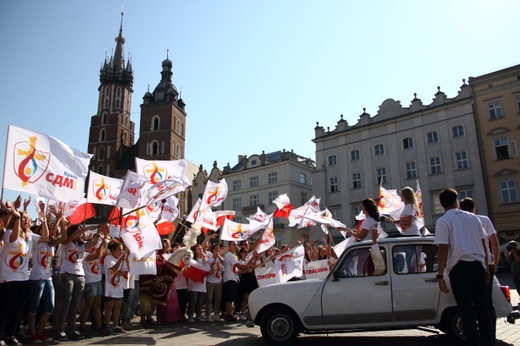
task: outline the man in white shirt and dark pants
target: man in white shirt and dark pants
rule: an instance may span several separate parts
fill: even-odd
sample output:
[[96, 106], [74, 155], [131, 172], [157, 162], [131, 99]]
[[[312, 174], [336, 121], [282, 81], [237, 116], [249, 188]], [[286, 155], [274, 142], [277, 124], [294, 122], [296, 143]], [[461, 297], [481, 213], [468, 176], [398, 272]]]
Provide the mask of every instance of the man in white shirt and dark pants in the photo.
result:
[[491, 323], [486, 304], [486, 284], [489, 280], [488, 261], [487, 249], [484, 241], [487, 236], [478, 217], [475, 215], [458, 209], [458, 192], [452, 189], [444, 189], [439, 196], [440, 202], [446, 213], [436, 221], [435, 242], [439, 245], [438, 262], [438, 272], [437, 276], [440, 290], [445, 293], [449, 292], [444, 275], [448, 275], [454, 297], [459, 307], [467, 345], [489, 346], [493, 344], [492, 338]]

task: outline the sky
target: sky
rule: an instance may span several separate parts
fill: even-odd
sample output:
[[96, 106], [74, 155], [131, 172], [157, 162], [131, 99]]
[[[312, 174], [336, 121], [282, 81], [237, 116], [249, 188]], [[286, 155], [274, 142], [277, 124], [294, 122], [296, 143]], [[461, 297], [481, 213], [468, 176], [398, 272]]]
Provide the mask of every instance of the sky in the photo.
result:
[[[415, 94], [427, 105], [431, 103], [438, 86], [450, 98], [456, 96], [464, 78], [474, 77], [519, 64], [520, 56], [518, 17], [520, 0], [439, 0], [435, 1], [385, 0], [350, 1], [342, 0], [266, 0], [262, 1], [200, 0], [99, 0], [81, 1], [59, 0], [0, 0], [0, 142], [5, 149], [8, 125], [13, 125], [52, 136], [78, 150], [86, 152], [91, 117], [97, 112], [99, 71], [106, 54], [112, 55], [121, 20], [120, 12], [124, 11], [123, 31], [126, 59], [131, 58], [134, 74], [134, 89], [131, 120], [136, 124], [136, 140], [138, 136], [140, 105], [148, 87], [152, 91], [160, 80], [161, 63], [168, 55], [173, 64], [173, 81], [186, 104], [187, 117], [185, 159], [210, 171], [215, 160], [220, 168], [237, 163], [238, 155], [250, 155], [290, 149], [299, 155], [315, 159], [314, 130], [316, 124], [333, 130], [342, 113], [350, 125], [356, 124], [364, 109], [374, 117], [384, 100], [391, 98], [408, 107]], [[19, 193], [5, 189], [3, 198], [13, 200]], [[0, 162], [3, 173], [5, 151], [0, 149]]]

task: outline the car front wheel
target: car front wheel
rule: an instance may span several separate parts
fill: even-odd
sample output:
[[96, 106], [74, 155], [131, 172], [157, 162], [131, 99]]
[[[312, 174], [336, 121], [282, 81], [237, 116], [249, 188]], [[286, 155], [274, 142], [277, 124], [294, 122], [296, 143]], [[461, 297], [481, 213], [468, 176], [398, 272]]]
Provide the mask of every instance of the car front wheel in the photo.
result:
[[456, 308], [451, 308], [444, 313], [440, 329], [447, 334], [451, 336], [460, 341], [465, 341], [465, 337], [463, 328], [462, 321], [460, 314]]
[[297, 336], [299, 331], [297, 327], [299, 324], [296, 315], [290, 310], [286, 308], [273, 308], [264, 315], [261, 321], [261, 332], [263, 336], [268, 342], [278, 344], [293, 341]]

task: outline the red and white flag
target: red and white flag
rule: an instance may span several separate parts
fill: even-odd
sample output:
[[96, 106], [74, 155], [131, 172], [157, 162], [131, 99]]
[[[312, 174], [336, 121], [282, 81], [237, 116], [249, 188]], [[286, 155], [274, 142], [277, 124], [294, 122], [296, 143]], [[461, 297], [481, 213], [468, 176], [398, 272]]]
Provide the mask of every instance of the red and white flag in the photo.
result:
[[[163, 248], [160, 237], [152, 221], [144, 209], [138, 209], [130, 212], [130, 210], [123, 210], [123, 215], [121, 221], [121, 236], [131, 252], [135, 254], [138, 260], [147, 254], [154, 250]], [[124, 215], [129, 212], [130, 214]]]
[[146, 177], [149, 183], [153, 185], [164, 180], [170, 180], [174, 179], [182, 181], [182, 185], [189, 186], [190, 183], [186, 176], [187, 165], [185, 160], [145, 160], [137, 158], [135, 160], [137, 173]]
[[174, 195], [185, 190], [187, 186], [183, 180], [174, 177], [174, 178], [161, 181], [147, 188], [146, 192], [147, 200], [146, 204], [148, 205], [153, 203], [158, 202], [166, 198]]
[[200, 197], [191, 210], [186, 219], [186, 221], [192, 223], [190, 224], [194, 224], [201, 221], [207, 213], [212, 213], [211, 207], [204, 203], [203, 203], [201, 198]]
[[85, 182], [88, 172], [88, 166], [92, 155], [71, 148], [56, 138], [10, 125], [8, 131], [3, 183], [3, 188], [22, 192], [63, 202], [76, 201], [82, 199], [85, 188]]
[[226, 182], [224, 178], [222, 178], [219, 183], [217, 183], [210, 181], [207, 182], [204, 193], [203, 194], [202, 201], [211, 207], [216, 207], [221, 205], [227, 196], [228, 192], [228, 187]]
[[286, 282], [292, 278], [301, 276], [303, 273], [303, 263], [305, 252], [303, 245], [299, 245], [275, 257], [274, 266], [274, 271], [278, 278], [278, 282], [282, 283]]
[[95, 211], [91, 203], [88, 203], [85, 198], [83, 198], [72, 213], [68, 218], [69, 223], [74, 224], [79, 224], [90, 218], [94, 217], [95, 215]]
[[222, 227], [221, 240], [236, 241], [240, 241], [248, 239], [253, 234], [262, 229], [259, 225], [245, 224], [237, 223], [230, 220], [226, 219]]
[[250, 221], [253, 221], [262, 222], [266, 220], [267, 217], [268, 219], [268, 215], [260, 209], [261, 208], [257, 206], [257, 212], [254, 214], [246, 218]]
[[401, 200], [401, 198], [398, 193], [396, 189], [386, 190], [381, 185], [380, 189], [378, 203], [378, 210], [380, 214], [384, 214], [389, 215], [395, 220], [399, 220], [401, 213], [404, 208], [404, 204]]
[[117, 201], [117, 197], [119, 196], [123, 182], [122, 179], [108, 177], [94, 172], [90, 170], [89, 176], [89, 180], [87, 192], [87, 202], [98, 204], [111, 205], [115, 205]]
[[290, 200], [287, 194], [282, 194], [277, 197], [273, 202], [277, 207], [277, 208], [274, 213], [273, 217], [278, 217], [289, 218], [290, 213], [294, 206], [290, 204]]
[[303, 216], [306, 220], [307, 219], [335, 228], [348, 228], [344, 224], [339, 221], [334, 219], [332, 216], [331, 212], [326, 208], [326, 209], [320, 212], [316, 213], [309, 213]]

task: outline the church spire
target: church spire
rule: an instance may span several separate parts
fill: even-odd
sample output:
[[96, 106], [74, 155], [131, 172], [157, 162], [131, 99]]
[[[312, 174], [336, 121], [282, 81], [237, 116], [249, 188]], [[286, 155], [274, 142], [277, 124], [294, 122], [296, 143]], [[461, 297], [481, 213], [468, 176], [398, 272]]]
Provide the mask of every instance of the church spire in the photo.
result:
[[114, 68], [118, 69], [119, 68], [124, 68], [124, 46], [125, 40], [122, 35], [123, 27], [123, 23], [124, 13], [122, 10], [121, 15], [121, 19], [119, 33], [118, 37], [115, 38], [116, 44], [116, 48], [114, 56]]

